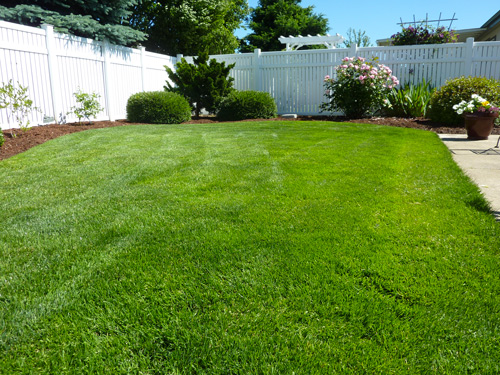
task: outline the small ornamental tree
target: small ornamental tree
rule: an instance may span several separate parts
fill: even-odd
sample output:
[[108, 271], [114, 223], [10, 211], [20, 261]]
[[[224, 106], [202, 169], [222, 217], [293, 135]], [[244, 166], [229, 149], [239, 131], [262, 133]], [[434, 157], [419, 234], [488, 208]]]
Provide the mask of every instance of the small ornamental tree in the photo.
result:
[[194, 64], [189, 64], [184, 58], [176, 64], [176, 72], [165, 66], [170, 79], [174, 84], [173, 86], [168, 80], [164, 90], [178, 93], [184, 96], [189, 102], [191, 106], [195, 111], [195, 116], [198, 118], [203, 108], [210, 113], [215, 113], [221, 100], [231, 92], [234, 79], [229, 76], [230, 71], [236, 64], [225, 65], [225, 62], [218, 62], [214, 59], [209, 59], [208, 52], [204, 52], [194, 59]]
[[[38, 107], [34, 106], [33, 100], [30, 99], [28, 95], [28, 87], [21, 86], [18, 82], [16, 87], [11, 80], [0, 87], [0, 109], [7, 109], [8, 118], [12, 118], [23, 131], [27, 131], [30, 126], [30, 121], [28, 116], [34, 111], [41, 111]], [[14, 133], [10, 132], [13, 136]]]
[[375, 60], [369, 61], [361, 57], [351, 58], [347, 57], [342, 60], [342, 64], [336, 67], [336, 79], [326, 75], [324, 80], [325, 92], [327, 102], [320, 105], [321, 111], [337, 112], [341, 111], [349, 118], [358, 118], [375, 112], [381, 109], [387, 101], [386, 97], [392, 88], [399, 84], [398, 79], [392, 75], [392, 71], [386, 66], [375, 62]]
[[410, 26], [391, 36], [391, 45], [410, 45], [433, 44], [456, 43], [458, 39], [458, 34], [456, 34], [454, 30], [448, 30], [444, 27], [433, 28], [433, 27], [427, 25], [422, 24], [415, 26]]
[[75, 114], [81, 124], [81, 120], [85, 118], [88, 120], [88, 124], [91, 124], [91, 117], [94, 117], [104, 109], [99, 102], [100, 95], [94, 92], [90, 93], [92, 94], [82, 92], [79, 88], [78, 91], [73, 94], [75, 96], [77, 104], [76, 106], [71, 107], [71, 111], [67, 114]]

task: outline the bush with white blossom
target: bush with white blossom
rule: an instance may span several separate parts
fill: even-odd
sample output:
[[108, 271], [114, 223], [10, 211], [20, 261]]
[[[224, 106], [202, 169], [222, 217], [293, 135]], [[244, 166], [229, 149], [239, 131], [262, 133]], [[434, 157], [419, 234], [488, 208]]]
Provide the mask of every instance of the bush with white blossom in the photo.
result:
[[326, 75], [324, 80], [325, 92], [327, 102], [320, 105], [321, 111], [334, 112], [343, 112], [348, 118], [358, 118], [374, 113], [382, 107], [387, 104], [386, 95], [391, 89], [399, 84], [398, 79], [392, 75], [392, 71], [386, 66], [382, 64], [378, 64], [375, 59], [370, 61], [360, 57], [347, 57], [342, 60], [342, 64], [336, 67], [336, 79]]

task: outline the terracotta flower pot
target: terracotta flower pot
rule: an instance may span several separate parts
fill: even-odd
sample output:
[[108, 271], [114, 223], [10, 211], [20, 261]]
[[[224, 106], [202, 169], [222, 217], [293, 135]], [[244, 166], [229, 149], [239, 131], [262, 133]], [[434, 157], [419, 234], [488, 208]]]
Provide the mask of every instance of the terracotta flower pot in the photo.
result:
[[486, 140], [493, 130], [494, 124], [495, 119], [499, 116], [499, 112], [477, 112], [465, 115], [465, 127], [467, 131], [468, 139], [475, 140]]

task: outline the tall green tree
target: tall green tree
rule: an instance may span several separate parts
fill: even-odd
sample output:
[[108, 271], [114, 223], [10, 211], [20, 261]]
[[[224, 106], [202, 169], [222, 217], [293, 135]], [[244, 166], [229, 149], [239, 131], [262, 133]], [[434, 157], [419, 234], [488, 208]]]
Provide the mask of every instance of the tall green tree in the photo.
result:
[[289, 36], [326, 34], [329, 29], [328, 24], [328, 20], [321, 14], [316, 14], [313, 12], [314, 6], [304, 7], [300, 6], [301, 0], [259, 0], [259, 4], [256, 8], [252, 9], [249, 19], [249, 26], [253, 32], [245, 37], [242, 41], [240, 48], [240, 52], [250, 52], [257, 48], [267, 51], [278, 51], [284, 49], [284, 45], [279, 42], [278, 38], [281, 36]]
[[56, 31], [99, 40], [107, 39], [112, 43], [122, 45], [134, 45], [141, 41], [146, 39], [146, 34], [140, 30], [136, 30], [128, 25], [128, 19], [132, 14], [132, 10], [138, 0], [2, 0], [0, 7], [0, 19], [25, 25], [37, 27], [44, 23], [53, 25]]
[[135, 29], [147, 33], [150, 37], [142, 44], [150, 51], [172, 55], [181, 54], [194, 56], [206, 51], [212, 54], [234, 53], [239, 44], [238, 39], [234, 36], [234, 32], [248, 15], [249, 10], [247, 0], [139, 0], [134, 9], [130, 24]]
[[358, 47], [367, 47], [371, 46], [371, 41], [369, 37], [366, 33], [366, 31], [360, 30], [362, 29], [357, 30], [350, 28], [349, 28], [346, 35], [345, 39], [343, 43], [346, 48], [348, 48], [357, 43]]

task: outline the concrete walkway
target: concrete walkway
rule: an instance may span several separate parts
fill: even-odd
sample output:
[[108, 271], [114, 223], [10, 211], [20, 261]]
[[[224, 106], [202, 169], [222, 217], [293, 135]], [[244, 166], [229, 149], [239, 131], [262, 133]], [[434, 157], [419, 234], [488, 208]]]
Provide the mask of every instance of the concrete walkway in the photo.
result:
[[488, 140], [467, 140], [467, 135], [463, 134], [454, 134], [450, 135], [444, 134], [439, 134], [440, 138], [449, 149], [452, 154], [455, 161], [474, 182], [479, 186], [485, 197], [490, 203], [493, 212], [497, 220], [500, 220], [500, 148], [496, 147], [499, 139], [499, 135], [490, 135]]

